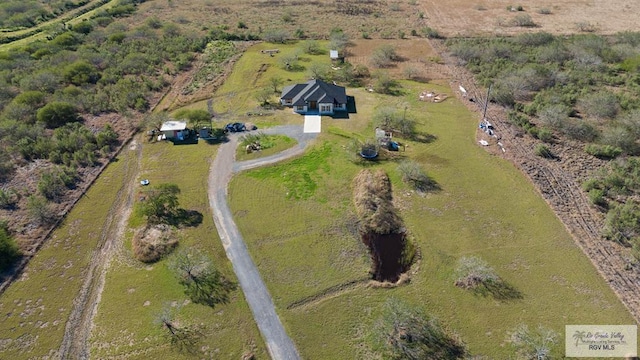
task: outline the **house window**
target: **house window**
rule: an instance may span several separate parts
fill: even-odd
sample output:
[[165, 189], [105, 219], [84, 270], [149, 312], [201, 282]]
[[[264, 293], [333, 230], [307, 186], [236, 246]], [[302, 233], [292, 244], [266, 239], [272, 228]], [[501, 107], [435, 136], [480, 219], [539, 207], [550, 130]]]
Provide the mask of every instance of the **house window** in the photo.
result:
[[330, 112], [331, 110], [331, 106], [329, 105], [320, 105], [320, 112]]
[[285, 99], [284, 102], [285, 105], [290, 105], [292, 104], [292, 100], [290, 99]]
[[296, 111], [304, 111], [304, 106], [297, 106], [295, 107]]

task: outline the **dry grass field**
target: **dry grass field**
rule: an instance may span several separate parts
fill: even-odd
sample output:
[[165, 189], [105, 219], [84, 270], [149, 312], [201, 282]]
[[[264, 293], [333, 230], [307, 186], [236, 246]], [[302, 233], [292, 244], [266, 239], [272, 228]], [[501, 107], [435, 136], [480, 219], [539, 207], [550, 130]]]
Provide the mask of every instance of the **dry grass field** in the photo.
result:
[[[607, 1], [585, 0], [545, 0], [523, 1], [501, 0], [419, 0], [420, 8], [424, 12], [427, 22], [445, 36], [511, 35], [525, 31], [544, 31], [556, 34], [570, 34], [588, 30], [606, 34], [637, 30], [637, 20], [640, 15], [636, 0], [611, 0]], [[523, 14], [529, 15], [537, 26], [530, 28], [499, 25], [500, 21], [507, 22], [515, 17]], [[509, 6], [522, 6], [524, 11], [511, 11], [507, 10]]]

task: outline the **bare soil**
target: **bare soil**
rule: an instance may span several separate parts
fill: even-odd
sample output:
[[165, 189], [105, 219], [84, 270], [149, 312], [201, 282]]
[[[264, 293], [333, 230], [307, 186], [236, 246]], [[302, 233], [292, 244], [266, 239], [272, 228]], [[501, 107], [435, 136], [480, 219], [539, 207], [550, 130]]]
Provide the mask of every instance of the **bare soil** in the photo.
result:
[[407, 272], [408, 268], [402, 264], [402, 257], [406, 242], [406, 237], [404, 233], [379, 234], [373, 233], [362, 234], [362, 242], [370, 249], [370, 253], [372, 260], [372, 269], [371, 269], [373, 280], [383, 282], [387, 281], [393, 283], [397, 282], [403, 272]]
[[390, 45], [394, 47], [398, 56], [398, 60], [393, 62], [389, 67], [378, 69], [389, 73], [392, 77], [403, 78], [403, 73], [406, 68], [410, 67], [417, 70], [418, 74], [417, 78], [423, 81], [438, 80], [449, 79], [449, 72], [447, 66], [443, 63], [437, 52], [430, 46], [428, 42], [420, 38], [409, 38], [401, 40], [379, 39], [357, 39], [352, 41], [352, 46], [349, 47], [345, 60], [354, 65], [363, 65], [369, 67], [371, 72], [377, 71], [371, 65], [369, 60], [372, 53], [377, 49], [385, 45]]
[[[635, 0], [611, 0], [607, 1], [587, 0], [539, 0], [529, 1], [495, 0], [450, 0], [446, 1], [438, 0], [421, 0], [420, 5], [429, 26], [446, 36], [511, 35], [523, 32], [544, 31], [555, 34], [569, 34], [581, 31], [578, 24], [588, 24], [593, 26], [593, 30], [599, 33], [608, 34], [624, 31], [636, 31], [640, 11]], [[499, 25], [499, 23], [506, 23], [517, 15], [528, 14], [537, 26], [532, 28], [527, 28]], [[506, 7], [522, 5], [525, 11], [509, 11]], [[542, 9], [549, 10], [551, 14], [540, 14]]]

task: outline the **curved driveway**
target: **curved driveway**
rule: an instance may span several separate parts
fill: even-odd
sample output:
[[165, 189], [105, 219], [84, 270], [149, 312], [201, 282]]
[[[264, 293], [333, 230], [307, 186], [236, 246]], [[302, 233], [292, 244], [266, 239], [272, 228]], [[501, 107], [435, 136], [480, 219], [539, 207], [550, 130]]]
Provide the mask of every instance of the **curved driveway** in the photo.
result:
[[227, 187], [233, 173], [277, 162], [303, 153], [308, 141], [314, 138], [316, 134], [303, 134], [303, 126], [280, 126], [260, 131], [266, 134], [282, 134], [296, 139], [299, 143], [294, 147], [274, 155], [259, 159], [235, 163], [235, 153], [240, 134], [230, 134], [228, 142], [221, 145], [209, 172], [208, 191], [209, 200], [213, 215], [213, 219], [227, 255], [232, 264], [240, 285], [272, 359], [277, 360], [301, 359], [294, 344], [287, 334], [277, 314], [271, 297], [248, 251], [241, 235], [234, 221], [227, 202]]

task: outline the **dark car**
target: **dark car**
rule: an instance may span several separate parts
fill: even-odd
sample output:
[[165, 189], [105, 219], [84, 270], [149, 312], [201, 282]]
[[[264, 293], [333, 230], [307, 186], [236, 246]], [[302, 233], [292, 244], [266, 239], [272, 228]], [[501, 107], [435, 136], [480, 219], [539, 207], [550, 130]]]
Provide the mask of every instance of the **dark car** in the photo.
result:
[[225, 132], [241, 132], [246, 131], [246, 127], [245, 124], [237, 122], [235, 123], [230, 123], [226, 125], [225, 126], [224, 128]]

